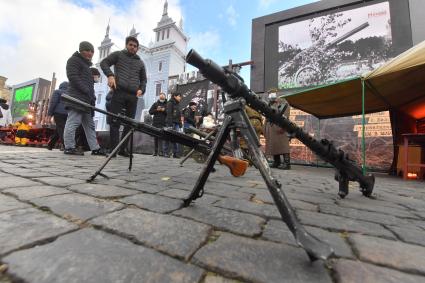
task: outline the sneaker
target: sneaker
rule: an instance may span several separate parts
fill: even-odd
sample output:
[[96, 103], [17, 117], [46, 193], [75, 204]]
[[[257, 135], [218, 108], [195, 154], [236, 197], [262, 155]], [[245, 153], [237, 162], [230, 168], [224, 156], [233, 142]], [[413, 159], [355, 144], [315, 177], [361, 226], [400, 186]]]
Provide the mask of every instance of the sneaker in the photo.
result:
[[173, 158], [179, 159], [181, 157], [179, 155], [175, 154], [173, 154]]
[[158, 153], [155, 152], [151, 155], [154, 156], [158, 156]]
[[79, 151], [74, 148], [69, 148], [71, 149], [66, 149], [64, 150], [64, 154], [71, 155], [77, 155], [81, 156], [84, 155], [84, 152]]
[[107, 154], [105, 149], [101, 148], [100, 148], [96, 150], [93, 150], [91, 153], [91, 155], [103, 156], [106, 156]]

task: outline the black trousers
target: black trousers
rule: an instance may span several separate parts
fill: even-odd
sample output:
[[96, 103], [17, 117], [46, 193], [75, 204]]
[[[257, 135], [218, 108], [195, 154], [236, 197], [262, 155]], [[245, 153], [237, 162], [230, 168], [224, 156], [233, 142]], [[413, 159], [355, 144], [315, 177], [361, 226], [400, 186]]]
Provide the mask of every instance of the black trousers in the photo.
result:
[[56, 126], [56, 130], [54, 134], [51, 137], [48, 143], [48, 147], [53, 148], [54, 148], [58, 140], [60, 139], [63, 145], [64, 141], [63, 137], [64, 135], [64, 130], [67, 118], [67, 115], [65, 114], [54, 114], [54, 119]]
[[[111, 101], [110, 111], [116, 114], [121, 113], [126, 116], [134, 119], [136, 113], [137, 107], [137, 103], [138, 99], [135, 93], [131, 93], [124, 92], [120, 90], [116, 90], [113, 95]], [[119, 134], [119, 130], [121, 125], [120, 122], [113, 118], [110, 125], [110, 146], [113, 150], [118, 144], [120, 139]], [[122, 138], [130, 131], [130, 127], [125, 125], [121, 138]], [[129, 140], [127, 140], [122, 146], [122, 150], [127, 148]]]

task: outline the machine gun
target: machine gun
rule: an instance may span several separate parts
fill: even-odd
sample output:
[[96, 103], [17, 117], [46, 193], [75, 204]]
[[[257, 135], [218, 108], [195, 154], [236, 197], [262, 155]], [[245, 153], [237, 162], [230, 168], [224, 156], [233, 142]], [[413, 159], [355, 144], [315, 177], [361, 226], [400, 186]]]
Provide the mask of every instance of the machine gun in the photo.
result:
[[[160, 139], [177, 143], [190, 147], [203, 154], [208, 155], [211, 151], [211, 145], [206, 141], [200, 140], [179, 132], [169, 129], [158, 128], [151, 125], [140, 122], [126, 116], [109, 112], [95, 107], [65, 94], [61, 96], [65, 101], [76, 106], [80, 109], [89, 109], [107, 115], [116, 119], [122, 123], [131, 127], [133, 131], [138, 131], [154, 137], [160, 138]], [[236, 177], [244, 175], [248, 166], [248, 162], [225, 155], [219, 155], [218, 161], [229, 168], [232, 175]], [[90, 178], [91, 182], [104, 166]]]
[[341, 150], [335, 148], [331, 142], [325, 139], [318, 141], [308, 134], [287, 118], [281, 115], [274, 109], [268, 106], [268, 104], [252, 91], [236, 76], [221, 67], [211, 60], [204, 59], [193, 49], [186, 55], [186, 61], [200, 70], [203, 76], [219, 86], [233, 98], [243, 98], [249, 106], [263, 115], [272, 122], [285, 130], [304, 144], [318, 156], [322, 159], [335, 167], [336, 171], [335, 179], [339, 182], [339, 194], [342, 199], [348, 194], [348, 189], [349, 181], [354, 181], [360, 183], [360, 190], [364, 196], [370, 197], [373, 190], [375, 178], [372, 174], [363, 175], [362, 171], [353, 161], [348, 158], [348, 155]]

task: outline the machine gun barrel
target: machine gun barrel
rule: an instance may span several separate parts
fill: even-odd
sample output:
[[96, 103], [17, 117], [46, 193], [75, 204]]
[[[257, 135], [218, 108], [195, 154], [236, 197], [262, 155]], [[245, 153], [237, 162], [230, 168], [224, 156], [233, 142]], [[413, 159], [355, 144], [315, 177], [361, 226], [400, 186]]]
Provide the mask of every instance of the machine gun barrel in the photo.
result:
[[203, 76], [219, 86], [227, 93], [234, 98], [240, 97], [244, 98], [249, 106], [263, 115], [271, 122], [286, 130], [291, 135], [298, 139], [323, 160], [333, 165], [336, 169], [335, 179], [339, 182], [339, 194], [343, 199], [348, 193], [348, 181], [355, 181], [360, 184], [361, 192], [366, 196], [371, 196], [374, 185], [374, 176], [370, 174], [365, 176], [360, 168], [341, 150], [336, 148], [332, 143], [325, 139], [319, 141], [314, 138], [288, 119], [272, 108], [262, 99], [252, 91], [236, 76], [211, 60], [202, 58], [193, 48], [186, 56], [186, 61], [200, 70]]
[[[169, 129], [163, 129], [155, 127], [151, 125], [140, 122], [128, 117], [103, 110], [65, 94], [61, 97], [69, 103], [70, 103], [86, 109], [89, 109], [115, 118], [124, 124], [131, 126], [137, 131], [147, 134], [151, 136], [160, 138], [164, 140], [181, 144], [190, 147], [203, 154], [208, 155], [211, 151], [211, 146], [204, 141], [197, 139], [185, 134]], [[241, 160], [231, 157], [220, 155], [218, 161], [228, 167], [231, 171], [232, 175], [236, 176], [240, 176], [244, 174], [247, 168], [247, 161]]]

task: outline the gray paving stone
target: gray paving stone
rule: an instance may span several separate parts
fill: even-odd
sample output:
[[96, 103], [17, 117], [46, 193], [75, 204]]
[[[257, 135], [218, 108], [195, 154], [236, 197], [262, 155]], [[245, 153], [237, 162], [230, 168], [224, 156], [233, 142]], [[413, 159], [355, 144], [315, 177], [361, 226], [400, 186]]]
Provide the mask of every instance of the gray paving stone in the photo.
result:
[[196, 220], [201, 222], [206, 223], [223, 230], [232, 232], [243, 235], [251, 236], [258, 235], [261, 231], [261, 226], [265, 223], [264, 219], [257, 216], [242, 213], [225, 209], [207, 206], [190, 206], [174, 212], [173, 214]]
[[41, 178], [36, 178], [35, 180], [49, 185], [61, 187], [65, 187], [71, 185], [85, 183], [83, 180], [73, 178], [63, 177], [43, 177]]
[[316, 237], [325, 242], [329, 244], [334, 250], [336, 256], [340, 257], [351, 258], [355, 258], [355, 257], [350, 247], [346, 241], [344, 240], [345, 234], [330, 232], [329, 231], [318, 228], [307, 226], [306, 225], [306, 230]]
[[73, 230], [78, 228], [77, 226], [55, 216], [45, 213], [33, 208], [23, 209], [15, 210], [0, 214], [0, 255], [19, 249]]
[[212, 275], [207, 274], [207, 275], [204, 280], [203, 283], [239, 283], [239, 281], [234, 280], [221, 277], [222, 276]]
[[61, 237], [52, 243], [27, 250], [13, 253], [2, 260], [10, 266], [8, 272], [30, 282], [46, 283], [61, 282], [83, 282], [87, 283], [130, 282], [199, 282], [203, 272], [200, 268], [176, 260], [144, 247], [138, 246], [120, 237], [91, 229], [85, 229]]
[[242, 199], [249, 200], [253, 195], [249, 193], [239, 191], [231, 188], [233, 186], [229, 186], [229, 188], [215, 187], [209, 186], [208, 188], [206, 185], [205, 189], [205, 193], [207, 194], [214, 195], [222, 197], [231, 198]]
[[425, 277], [401, 272], [395, 270], [377, 266], [370, 264], [358, 261], [344, 260], [338, 260], [334, 267], [336, 280], [341, 283], [362, 282], [387, 283], [421, 283], [425, 282]]
[[47, 207], [53, 212], [64, 217], [75, 219], [79, 219], [86, 220], [93, 217], [98, 216], [121, 208], [125, 205], [115, 202], [102, 200], [87, 196], [78, 194], [67, 194], [65, 195], [58, 195], [34, 199], [30, 201], [40, 207]]
[[156, 195], [148, 194], [139, 194], [132, 196], [126, 197], [120, 200], [122, 202], [128, 204], [132, 204], [137, 206], [141, 208], [156, 212], [163, 213], [168, 213], [178, 209], [182, 206], [183, 202], [181, 200], [173, 199], [166, 197]]
[[16, 175], [27, 178], [45, 177], [47, 177], [56, 176], [48, 172], [36, 171], [30, 171], [28, 172], [18, 172], [14, 174]]
[[[322, 229], [309, 226], [304, 226], [306, 230], [319, 239], [329, 244], [334, 250], [335, 254], [339, 257], [354, 258], [354, 256], [351, 249], [347, 243], [343, 238], [344, 235], [337, 233], [327, 231]], [[297, 246], [293, 236], [286, 224], [282, 221], [270, 220], [267, 224], [262, 235], [263, 238], [271, 241], [280, 242], [292, 245]]]
[[16, 187], [31, 186], [41, 185], [40, 183], [27, 179], [20, 177], [12, 176], [14, 177], [1, 177], [0, 187], [0, 191], [4, 190], [5, 189]]
[[31, 207], [30, 205], [19, 201], [11, 197], [0, 194], [0, 213], [5, 212], [12, 210], [24, 208]]
[[396, 225], [402, 223], [408, 223], [407, 219], [402, 219], [390, 214], [377, 213], [360, 210], [351, 208], [341, 207], [334, 204], [332, 205], [328, 205], [320, 204], [319, 209], [321, 213], [330, 214], [341, 216], [354, 219], [382, 224], [389, 225]]
[[118, 186], [130, 189], [134, 189], [142, 192], [151, 193], [153, 194], [166, 190], [167, 188], [163, 186], [162, 187], [157, 185], [150, 184], [141, 182], [129, 182], [125, 184], [120, 184], [116, 186]]
[[111, 179], [101, 178], [97, 177], [92, 183], [93, 184], [98, 184], [112, 186], [116, 186], [124, 184], [128, 183], [127, 182], [127, 181], [119, 179], [109, 178]]
[[[342, 201], [340, 200], [336, 202], [341, 206], [344, 207], [359, 209], [367, 211], [376, 212], [393, 215], [398, 217], [407, 218], [418, 218], [415, 216], [406, 209], [399, 209], [391, 207], [385, 206], [380, 206], [375, 204], [371, 204], [367, 202], [357, 202], [351, 201], [347, 199]], [[366, 198], [361, 199], [371, 201]]]
[[366, 261], [380, 265], [389, 267], [394, 269], [403, 270], [408, 272], [421, 273], [425, 275], [425, 247], [403, 243], [399, 241], [395, 241], [379, 238], [360, 235], [350, 235], [349, 239], [352, 243], [357, 252], [360, 259]]
[[281, 216], [276, 206], [267, 204], [262, 204], [249, 201], [246, 200], [232, 199], [229, 198], [221, 200], [214, 204], [215, 206], [248, 213], [257, 215], [268, 218], [279, 218], [280, 220]]
[[30, 187], [20, 187], [8, 189], [3, 191], [4, 193], [11, 194], [22, 200], [30, 200], [36, 198], [48, 196], [55, 195], [70, 193], [72, 193], [71, 192], [65, 189], [57, 187], [49, 186], [32, 186]]
[[290, 231], [286, 224], [281, 220], [269, 220], [266, 225], [263, 232], [262, 237], [264, 239], [288, 244], [292, 245], [297, 246], [297, 243], [295, 242], [293, 234]]
[[[312, 211], [318, 211], [318, 205], [316, 204], [312, 204], [304, 201], [293, 199], [291, 199], [290, 202], [291, 206], [296, 209], [300, 209]], [[257, 200], [261, 202], [270, 204], [274, 205], [274, 201], [271, 196], [269, 191], [263, 191], [255, 194], [253, 200]]]
[[158, 193], [158, 195], [160, 195], [172, 198], [180, 199], [184, 199], [189, 196], [189, 191], [182, 190], [178, 189], [167, 189], [169, 190], [165, 190]]
[[404, 242], [418, 245], [425, 246], [425, 231], [421, 229], [411, 229], [404, 227], [390, 226], [386, 227], [393, 232]]
[[68, 188], [69, 190], [89, 195], [96, 197], [105, 198], [115, 198], [133, 195], [139, 193], [138, 191], [119, 187], [111, 185], [107, 185], [88, 183], [80, 184], [71, 186]]
[[166, 215], [150, 212], [135, 208], [128, 208], [126, 209], [93, 219], [90, 222], [96, 225], [133, 237], [144, 244], [157, 250], [162, 251], [173, 256], [177, 256], [187, 260], [206, 240], [211, 229], [210, 226], [171, 215]]
[[218, 240], [203, 247], [194, 256], [194, 260], [206, 268], [232, 278], [241, 278], [250, 282], [265, 282], [269, 283], [276, 282], [332, 282], [331, 278], [324, 267], [322, 262], [318, 261], [314, 263], [310, 263], [308, 257], [302, 249], [280, 244], [244, 238], [228, 234], [222, 234]]
[[378, 236], [385, 237], [391, 239], [395, 239], [394, 234], [380, 225], [378, 224], [363, 221], [345, 218], [343, 217], [325, 214], [298, 210], [297, 214], [300, 220], [303, 224], [317, 227], [322, 228], [340, 231], [355, 232], [374, 236]]

